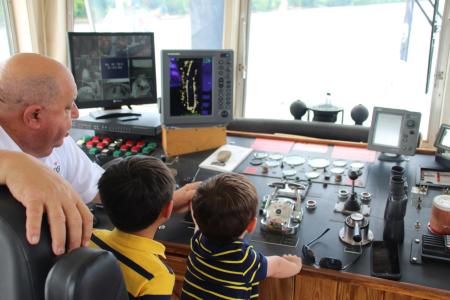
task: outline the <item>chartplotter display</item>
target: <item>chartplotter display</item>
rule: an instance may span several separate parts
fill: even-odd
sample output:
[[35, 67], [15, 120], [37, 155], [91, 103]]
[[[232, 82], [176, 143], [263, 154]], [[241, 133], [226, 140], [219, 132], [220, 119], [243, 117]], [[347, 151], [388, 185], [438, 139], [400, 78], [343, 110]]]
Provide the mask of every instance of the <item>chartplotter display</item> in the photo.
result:
[[[368, 142], [368, 148], [374, 150], [382, 152], [386, 154], [403, 155], [414, 155], [418, 144], [419, 130], [421, 115], [419, 112], [413, 112], [405, 110], [378, 107], [374, 107], [372, 117], [372, 121], [369, 133]], [[384, 160], [384, 156], [380, 156], [379, 159]]]
[[229, 50], [162, 50], [162, 92], [161, 113], [161, 123], [166, 126], [176, 126], [185, 127], [224, 125], [232, 120], [233, 84], [233, 52]]

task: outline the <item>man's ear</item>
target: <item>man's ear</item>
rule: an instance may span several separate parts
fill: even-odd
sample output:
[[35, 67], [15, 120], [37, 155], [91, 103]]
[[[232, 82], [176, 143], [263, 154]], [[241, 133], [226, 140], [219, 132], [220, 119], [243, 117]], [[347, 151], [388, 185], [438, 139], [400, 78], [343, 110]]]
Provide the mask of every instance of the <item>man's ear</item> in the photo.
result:
[[173, 201], [171, 200], [164, 206], [161, 212], [160, 216], [166, 219], [170, 218], [173, 208]]
[[257, 218], [255, 217], [254, 217], [247, 226], [246, 230], [248, 234], [249, 233], [252, 233], [256, 227], [257, 222]]
[[40, 128], [42, 119], [42, 112], [43, 108], [42, 105], [36, 104], [31, 104], [26, 107], [23, 113], [23, 120], [26, 125], [31, 128], [36, 129]]

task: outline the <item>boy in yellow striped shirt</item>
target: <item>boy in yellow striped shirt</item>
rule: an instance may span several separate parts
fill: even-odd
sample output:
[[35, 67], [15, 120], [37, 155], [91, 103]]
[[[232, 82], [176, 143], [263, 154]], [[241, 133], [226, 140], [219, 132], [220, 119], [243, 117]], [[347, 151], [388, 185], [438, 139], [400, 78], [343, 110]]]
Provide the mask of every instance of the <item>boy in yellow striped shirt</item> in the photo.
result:
[[[171, 268], [163, 262], [165, 248], [163, 244], [153, 240], [157, 228], [170, 217], [173, 206], [173, 198], [175, 187], [175, 181], [170, 171], [162, 161], [156, 158], [145, 156], [131, 156], [108, 168], [99, 180], [99, 192], [106, 211], [115, 228], [111, 231], [107, 230], [95, 230], [91, 238], [90, 247], [101, 248], [112, 252], [118, 260], [124, 276], [130, 299], [147, 299], [170, 300], [175, 282], [175, 277]], [[185, 195], [189, 193], [188, 189], [193, 189], [197, 186], [192, 184], [184, 189]]]

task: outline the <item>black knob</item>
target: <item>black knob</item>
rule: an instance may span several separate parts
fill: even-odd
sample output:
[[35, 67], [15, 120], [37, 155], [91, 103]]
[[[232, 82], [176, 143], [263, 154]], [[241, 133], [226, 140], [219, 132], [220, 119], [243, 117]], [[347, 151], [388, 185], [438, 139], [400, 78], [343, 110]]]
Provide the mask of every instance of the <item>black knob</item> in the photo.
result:
[[300, 120], [307, 111], [308, 109], [306, 105], [303, 101], [299, 100], [297, 100], [293, 102], [292, 103], [290, 106], [290, 111], [291, 113], [294, 117], [294, 119], [299, 120]]
[[356, 180], [359, 176], [360, 175], [358, 171], [352, 170], [350, 170], [348, 174], [349, 178], [352, 180]]
[[351, 111], [351, 118], [355, 121], [355, 125], [362, 125], [365, 120], [367, 120], [369, 113], [368, 109], [363, 105], [361, 104], [357, 104]]
[[354, 232], [353, 239], [355, 242], [361, 242], [362, 238], [361, 235], [360, 227], [358, 222], [355, 222], [354, 228]]
[[408, 120], [407, 123], [407, 127], [411, 128], [415, 126], [415, 121], [413, 120]]

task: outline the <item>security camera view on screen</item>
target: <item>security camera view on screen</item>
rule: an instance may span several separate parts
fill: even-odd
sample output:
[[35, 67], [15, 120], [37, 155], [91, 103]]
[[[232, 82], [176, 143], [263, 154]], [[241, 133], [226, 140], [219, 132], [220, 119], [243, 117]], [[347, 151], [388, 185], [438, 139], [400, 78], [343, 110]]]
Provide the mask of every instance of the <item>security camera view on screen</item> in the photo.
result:
[[399, 143], [400, 133], [402, 121], [402, 115], [389, 114], [379, 113], [377, 117], [376, 123], [376, 127], [374, 133], [373, 144], [388, 146], [394, 147], [398, 147]]
[[194, 58], [183, 58], [172, 56], [170, 60], [170, 116], [210, 116], [212, 113], [212, 57]]
[[152, 56], [152, 51], [151, 38], [148, 36], [120, 36], [122, 35], [90, 36], [73, 36], [73, 51], [74, 75], [78, 88], [78, 101], [107, 100], [119, 99], [152, 97], [156, 91], [152, 89], [152, 78], [154, 63]]

